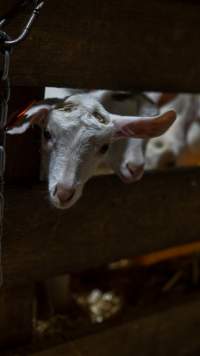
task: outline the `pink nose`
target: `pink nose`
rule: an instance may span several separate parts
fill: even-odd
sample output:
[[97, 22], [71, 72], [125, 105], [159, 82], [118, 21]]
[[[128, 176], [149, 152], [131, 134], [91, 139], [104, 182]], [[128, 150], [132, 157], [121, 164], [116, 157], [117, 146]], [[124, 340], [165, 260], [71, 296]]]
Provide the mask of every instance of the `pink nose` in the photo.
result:
[[144, 171], [144, 166], [143, 164], [136, 166], [136, 165], [134, 166], [128, 163], [127, 164], [127, 168], [132, 177], [133, 180], [136, 181], [140, 179], [143, 175]]
[[71, 200], [75, 193], [75, 189], [71, 187], [70, 188], [63, 184], [59, 183], [60, 184], [57, 184], [54, 191], [54, 195], [57, 196], [57, 197], [61, 203], [66, 203]]

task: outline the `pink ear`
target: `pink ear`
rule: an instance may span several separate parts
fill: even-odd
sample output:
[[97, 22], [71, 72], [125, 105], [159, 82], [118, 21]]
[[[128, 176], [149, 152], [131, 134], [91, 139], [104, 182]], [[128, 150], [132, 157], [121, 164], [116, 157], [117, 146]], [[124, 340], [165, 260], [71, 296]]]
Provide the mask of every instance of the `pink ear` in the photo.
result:
[[145, 139], [162, 135], [168, 128], [172, 125], [176, 118], [176, 112], [173, 110], [171, 110], [166, 112], [161, 115], [150, 117], [125, 117], [116, 115], [112, 115], [114, 126], [114, 134], [113, 138], [115, 139], [131, 137], [139, 138], [143, 138]]

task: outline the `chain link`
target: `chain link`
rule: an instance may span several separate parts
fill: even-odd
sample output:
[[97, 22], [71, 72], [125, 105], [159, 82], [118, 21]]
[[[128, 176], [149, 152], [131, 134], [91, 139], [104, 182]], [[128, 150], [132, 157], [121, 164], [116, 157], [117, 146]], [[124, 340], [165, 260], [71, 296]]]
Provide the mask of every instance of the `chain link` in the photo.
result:
[[[5, 168], [5, 151], [6, 137], [4, 128], [6, 124], [7, 119], [8, 107], [8, 103], [10, 96], [9, 72], [10, 62], [10, 52], [7, 48], [2, 48], [0, 52], [2, 63], [2, 69], [0, 72], [0, 238], [2, 238], [3, 226], [4, 199], [3, 188], [4, 190], [4, 183], [3, 179]], [[2, 269], [0, 265], [0, 285], [2, 282]], [[1, 247], [1, 240], [0, 245]]]
[[[33, 9], [30, 16], [29, 17], [20, 34], [14, 39], [4, 39], [4, 47], [8, 49], [13, 47], [18, 44], [26, 38], [29, 33], [31, 29], [35, 19], [39, 14], [40, 11], [44, 4], [44, 0], [38, 0], [30, 1], [25, 0], [27, 1], [20, 1], [17, 6], [16, 5], [15, 11], [11, 10], [8, 14], [1, 18], [0, 19], [0, 28], [2, 28], [6, 23], [10, 21], [10, 18], [12, 18], [16, 16], [22, 6], [24, 6], [32, 2], [33, 6]], [[2, 34], [0, 36], [0, 41], [1, 43], [1, 38]]]

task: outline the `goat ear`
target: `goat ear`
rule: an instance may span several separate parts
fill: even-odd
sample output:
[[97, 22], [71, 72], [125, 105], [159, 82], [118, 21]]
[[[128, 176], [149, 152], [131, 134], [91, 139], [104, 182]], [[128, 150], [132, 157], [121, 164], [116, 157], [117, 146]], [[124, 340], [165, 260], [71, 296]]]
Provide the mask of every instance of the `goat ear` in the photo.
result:
[[176, 113], [173, 109], [162, 114], [157, 116], [147, 117], [126, 117], [115, 115], [110, 115], [113, 122], [113, 140], [118, 139], [131, 137], [138, 138], [143, 138], [145, 139], [160, 136], [172, 125], [176, 118]]
[[52, 105], [48, 104], [44, 101], [37, 104], [35, 104], [18, 115], [16, 120], [8, 126], [7, 131], [8, 134], [21, 134], [25, 132], [31, 125], [36, 124], [40, 126], [45, 126], [47, 122], [48, 115], [50, 111], [53, 107]]

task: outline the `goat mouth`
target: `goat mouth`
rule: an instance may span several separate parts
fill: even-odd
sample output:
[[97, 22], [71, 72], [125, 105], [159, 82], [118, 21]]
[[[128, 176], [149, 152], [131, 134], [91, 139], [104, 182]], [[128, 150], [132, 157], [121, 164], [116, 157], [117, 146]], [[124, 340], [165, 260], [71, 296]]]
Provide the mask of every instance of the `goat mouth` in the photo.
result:
[[63, 200], [59, 201], [58, 206], [59, 204], [59, 208], [64, 209], [71, 207], [74, 203], [75, 203], [76, 199], [74, 199], [76, 195], [76, 193], [74, 192], [68, 197], [69, 198], [63, 201], [61, 201]]
[[55, 208], [60, 209], [62, 210], [71, 208], [74, 205], [81, 195], [81, 192], [75, 192], [69, 196], [65, 201], [60, 201], [60, 200], [55, 198], [55, 196], [50, 195], [50, 200], [52, 204]]
[[144, 167], [142, 166], [138, 166], [136, 169], [132, 170], [131, 167], [128, 167], [128, 171], [130, 172], [131, 177], [133, 181], [137, 181], [141, 179], [143, 175], [144, 171]]
[[133, 182], [134, 181], [132, 176], [129, 177], [121, 173], [118, 173], [118, 175], [122, 182], [128, 184]]
[[75, 195], [75, 191], [71, 193], [71, 194], [66, 201], [63, 202], [66, 203], [67, 203], [71, 201]]
[[128, 184], [139, 181], [142, 178], [144, 171], [142, 167], [141, 169], [139, 169], [135, 171], [133, 171], [129, 169], [128, 170], [129, 173], [128, 174], [124, 174], [120, 172], [118, 174], [120, 178], [124, 183]]

